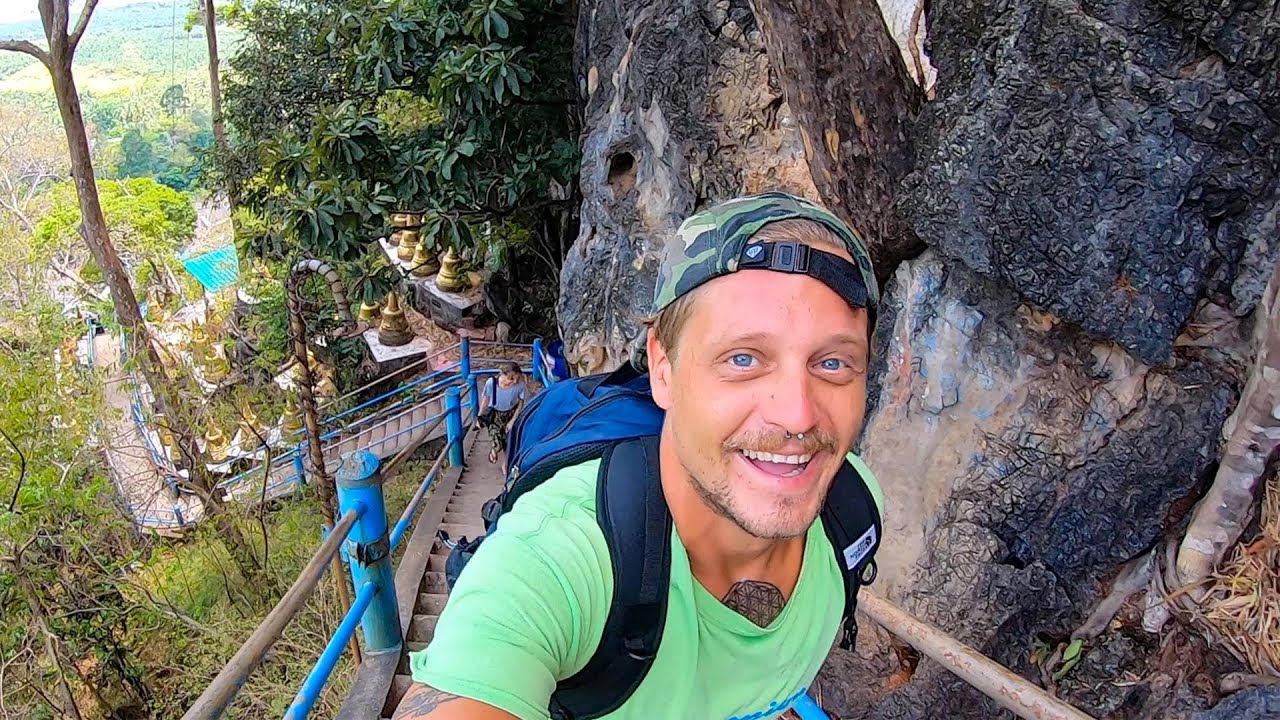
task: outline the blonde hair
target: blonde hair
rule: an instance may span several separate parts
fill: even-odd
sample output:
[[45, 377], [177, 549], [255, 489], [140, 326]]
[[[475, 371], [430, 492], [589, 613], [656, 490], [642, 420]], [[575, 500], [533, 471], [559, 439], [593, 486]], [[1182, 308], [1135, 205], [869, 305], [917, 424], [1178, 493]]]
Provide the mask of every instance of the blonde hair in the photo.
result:
[[[830, 229], [818, 222], [806, 219], [787, 219], [766, 225], [749, 239], [748, 243], [760, 242], [795, 241], [809, 246], [835, 249], [847, 254], [848, 250], [843, 241]], [[653, 328], [657, 341], [671, 358], [675, 358], [679, 338], [702, 288], [698, 287], [674, 300], [655, 316], [644, 321], [645, 328]]]

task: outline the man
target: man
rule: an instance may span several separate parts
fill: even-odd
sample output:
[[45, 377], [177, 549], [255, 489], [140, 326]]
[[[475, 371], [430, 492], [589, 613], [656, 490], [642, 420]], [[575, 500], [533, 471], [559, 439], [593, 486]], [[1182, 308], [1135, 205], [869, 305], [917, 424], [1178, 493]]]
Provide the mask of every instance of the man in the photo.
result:
[[[838, 470], [848, 460], [865, 480], [877, 506], [884, 505], [868, 468], [848, 452], [861, 428], [865, 409], [869, 340], [879, 296], [868, 254], [857, 236], [832, 214], [796, 197], [773, 193], [731, 201], [689, 218], [666, 248], [655, 291], [656, 315], [648, 331], [646, 345], [653, 400], [665, 411], [657, 450], [660, 487], [672, 520], [670, 584], [660, 648], [640, 683], [605, 717], [624, 720], [662, 718], [709, 720], [779, 717], [808, 691], [840, 628], [844, 606], [843, 575], [817, 517]], [[597, 520], [596, 490], [599, 459], [564, 468], [519, 499], [461, 574], [427, 649], [410, 657], [414, 682], [395, 717], [446, 720], [546, 719], [558, 682], [581, 672], [600, 641], [617, 584]]]
[[481, 403], [478, 416], [481, 425], [488, 429], [492, 442], [489, 458], [490, 463], [496, 462], [499, 453], [505, 449], [507, 433], [510, 429], [512, 421], [522, 408], [528, 397], [528, 385], [518, 363], [508, 362], [503, 364], [496, 379], [492, 377], [486, 380], [481, 393]]

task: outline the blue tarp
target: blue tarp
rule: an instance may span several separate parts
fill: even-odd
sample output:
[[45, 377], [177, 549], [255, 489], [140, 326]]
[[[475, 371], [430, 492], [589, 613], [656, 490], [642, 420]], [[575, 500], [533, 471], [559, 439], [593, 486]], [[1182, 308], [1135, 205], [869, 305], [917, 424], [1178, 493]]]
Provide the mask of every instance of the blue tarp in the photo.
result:
[[216, 292], [237, 282], [239, 268], [237, 250], [232, 243], [223, 247], [196, 257], [181, 260], [185, 267], [204, 287], [209, 292]]

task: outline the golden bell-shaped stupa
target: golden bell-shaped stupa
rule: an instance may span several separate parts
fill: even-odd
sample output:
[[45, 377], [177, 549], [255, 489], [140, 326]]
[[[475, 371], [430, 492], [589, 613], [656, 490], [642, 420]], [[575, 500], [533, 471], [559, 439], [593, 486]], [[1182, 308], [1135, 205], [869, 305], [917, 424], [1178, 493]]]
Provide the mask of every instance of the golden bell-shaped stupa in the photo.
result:
[[286, 438], [300, 431], [303, 426], [303, 420], [299, 406], [295, 395], [291, 394], [287, 397], [285, 408], [280, 421], [282, 438]]
[[156, 413], [154, 417], [154, 422], [163, 447], [168, 451], [170, 460], [176, 462], [182, 458], [181, 450], [171, 429], [165, 416], [161, 413]]
[[215, 464], [220, 463], [226, 460], [229, 446], [229, 442], [221, 430], [215, 425], [211, 424], [208, 428], [205, 436], [206, 444], [206, 451], [210, 458]]
[[449, 247], [442, 260], [442, 264], [436, 279], [437, 287], [446, 292], [459, 292], [467, 288], [465, 277], [461, 271], [461, 259], [453, 247]]
[[418, 230], [405, 230], [402, 235], [398, 247], [397, 256], [400, 261], [406, 262], [410, 262], [413, 258], [418, 246], [420, 238]]
[[437, 272], [440, 268], [440, 263], [436, 255], [433, 251], [427, 249], [424, 244], [419, 243], [414, 256], [411, 262], [412, 266], [411, 274], [417, 277], [428, 277]]
[[260, 443], [258, 436], [262, 429], [259, 419], [247, 402], [242, 408], [238, 428], [240, 436], [240, 445], [243, 450], [257, 449]]
[[215, 347], [206, 349], [202, 366], [205, 379], [212, 383], [217, 383], [226, 378], [229, 373], [230, 369], [229, 363], [219, 348]]
[[381, 344], [393, 347], [408, 344], [413, 338], [413, 334], [409, 327], [396, 292], [392, 291], [388, 295], [386, 304], [382, 311], [380, 323], [378, 329], [378, 339]]
[[359, 312], [358, 320], [369, 325], [373, 325], [379, 322], [381, 307], [379, 303], [367, 301], [362, 302]]

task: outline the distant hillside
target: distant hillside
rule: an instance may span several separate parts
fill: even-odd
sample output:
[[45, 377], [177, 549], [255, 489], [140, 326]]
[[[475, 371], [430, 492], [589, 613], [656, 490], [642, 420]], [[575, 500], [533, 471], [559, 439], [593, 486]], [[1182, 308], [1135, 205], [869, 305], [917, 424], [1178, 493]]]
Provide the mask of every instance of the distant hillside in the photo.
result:
[[[130, 90], [148, 80], [185, 83], [206, 72], [206, 45], [203, 28], [196, 26], [188, 34], [184, 29], [188, 4], [186, 0], [162, 2], [157, 0], [118, 7], [101, 7], [96, 11], [76, 56], [77, 82], [82, 92], [103, 94]], [[50, 89], [47, 73], [37, 61], [23, 54], [0, 52], [0, 92], [19, 92], [40, 93]], [[44, 46], [43, 31], [38, 20], [0, 24], [0, 39], [28, 39]], [[219, 53], [224, 58], [230, 55], [240, 35], [230, 28], [219, 26]]]

